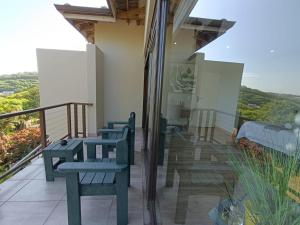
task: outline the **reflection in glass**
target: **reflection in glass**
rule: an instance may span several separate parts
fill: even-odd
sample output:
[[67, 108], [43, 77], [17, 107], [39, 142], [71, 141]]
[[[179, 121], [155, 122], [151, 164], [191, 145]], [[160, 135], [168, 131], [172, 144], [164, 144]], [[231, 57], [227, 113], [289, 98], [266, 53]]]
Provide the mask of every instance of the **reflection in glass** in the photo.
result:
[[[265, 205], [258, 205], [257, 209], [273, 209], [267, 202], [277, 202], [279, 207], [286, 203], [292, 213], [299, 212], [300, 178], [298, 167], [289, 162], [298, 162], [300, 123], [300, 93], [299, 89], [300, 51], [298, 41], [300, 33], [294, 29], [300, 19], [300, 14], [295, 12], [295, 7], [300, 7], [300, 3], [293, 0], [288, 4], [282, 0], [258, 2], [248, 1], [239, 2], [234, 0], [224, 1], [217, 0], [209, 1], [203, 0], [197, 4], [191, 15], [204, 18], [188, 17], [178, 30], [173, 31], [171, 24], [168, 30], [165, 65], [160, 147], [159, 151], [157, 188], [160, 217], [162, 224], [183, 224], [196, 225], [225, 224], [252, 225], [262, 217], [259, 211], [251, 207], [251, 201], [260, 200], [265, 201]], [[284, 218], [278, 210], [266, 210], [266, 214], [271, 217]], [[260, 189], [275, 192], [274, 196], [254, 195]], [[290, 224], [295, 221], [294, 214], [286, 221], [272, 221], [273, 224]], [[246, 182], [247, 178], [253, 181], [254, 188], [250, 189]], [[285, 191], [277, 193], [276, 188], [281, 185]], [[242, 174], [239, 165], [244, 165]], [[267, 171], [273, 171], [272, 177]], [[246, 164], [253, 160], [254, 164]], [[284, 199], [281, 203], [278, 199]]]

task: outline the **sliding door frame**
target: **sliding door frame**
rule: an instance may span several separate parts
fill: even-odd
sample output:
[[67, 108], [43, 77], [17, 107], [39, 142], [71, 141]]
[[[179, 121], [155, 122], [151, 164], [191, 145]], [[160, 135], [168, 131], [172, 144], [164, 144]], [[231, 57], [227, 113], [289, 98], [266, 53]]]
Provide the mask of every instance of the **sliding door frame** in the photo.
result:
[[[149, 63], [149, 57], [152, 51], [156, 50], [156, 58], [152, 58], [155, 59], [154, 68], [152, 68], [153, 74], [149, 74], [148, 71], [145, 71], [145, 83], [144, 88], [148, 88], [150, 80], [149, 76], [155, 76], [150, 79], [154, 79], [153, 94], [153, 102], [149, 103], [144, 101], [144, 105], [152, 105], [149, 110], [151, 110], [152, 116], [151, 124], [149, 124], [151, 135], [151, 140], [148, 140], [148, 135], [145, 140], [146, 143], [150, 141], [148, 150], [147, 151], [148, 146], [144, 145], [145, 151], [145, 157], [147, 157], [145, 168], [146, 168], [146, 194], [147, 204], [150, 214], [150, 220], [151, 224], [155, 225], [157, 224], [156, 217], [156, 209], [155, 205], [156, 195], [157, 169], [157, 153], [159, 146], [161, 108], [162, 100], [162, 93], [163, 83], [165, 54], [166, 38], [168, 16], [169, 4], [169, 0], [156, 0], [155, 15], [153, 18], [150, 34], [150, 43], [147, 48], [146, 55], [146, 62], [145, 69], [150, 66]], [[143, 125], [146, 125], [150, 118], [143, 118]], [[144, 100], [149, 100], [149, 96], [144, 96]], [[144, 94], [150, 95], [145, 89]], [[144, 112], [148, 111], [144, 106]], [[146, 113], [142, 114], [146, 117]], [[147, 129], [147, 126], [143, 127]], [[149, 132], [144, 130], [145, 132]]]

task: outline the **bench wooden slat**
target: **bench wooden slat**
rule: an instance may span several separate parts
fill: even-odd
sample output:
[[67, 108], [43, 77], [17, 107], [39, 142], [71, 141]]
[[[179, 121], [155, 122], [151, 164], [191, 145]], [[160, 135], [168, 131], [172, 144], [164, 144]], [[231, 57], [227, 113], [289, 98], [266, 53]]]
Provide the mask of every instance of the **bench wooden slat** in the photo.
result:
[[83, 179], [82, 178], [81, 184], [91, 184], [93, 179], [94, 178], [96, 173], [94, 172], [87, 172]]
[[50, 150], [48, 149], [52, 150], [56, 148], [58, 144], [59, 146], [60, 144], [61, 143], [57, 142], [55, 143], [54, 143], [50, 145], [49, 145], [43, 150], [45, 151]]
[[81, 182], [84, 177], [85, 177], [86, 173], [87, 172], [81, 172], [83, 173], [79, 173], [79, 182]]
[[96, 174], [93, 180], [92, 179], [92, 184], [102, 184], [105, 176], [105, 173], [101, 172], [97, 173]]
[[105, 177], [103, 181], [103, 184], [110, 184], [114, 183], [115, 179], [116, 173], [107, 173], [106, 172]]

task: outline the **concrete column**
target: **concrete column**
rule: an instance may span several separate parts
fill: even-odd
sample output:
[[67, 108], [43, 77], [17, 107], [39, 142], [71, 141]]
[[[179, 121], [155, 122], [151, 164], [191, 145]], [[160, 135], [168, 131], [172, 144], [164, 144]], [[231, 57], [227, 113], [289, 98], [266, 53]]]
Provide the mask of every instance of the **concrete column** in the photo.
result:
[[97, 132], [97, 129], [104, 127], [104, 97], [103, 76], [104, 78], [103, 62], [104, 54], [93, 44], [87, 44], [87, 90], [88, 102], [93, 103], [93, 106], [88, 108], [88, 114], [87, 112], [88, 117], [87, 121], [88, 133], [87, 131], [88, 136], [96, 136]]

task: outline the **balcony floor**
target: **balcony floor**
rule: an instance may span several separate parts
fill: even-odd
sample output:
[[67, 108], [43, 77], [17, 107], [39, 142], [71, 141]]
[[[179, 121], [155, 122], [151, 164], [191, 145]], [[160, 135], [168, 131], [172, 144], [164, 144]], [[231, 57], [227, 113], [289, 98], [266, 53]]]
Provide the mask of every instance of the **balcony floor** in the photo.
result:
[[[68, 225], [67, 216], [66, 187], [65, 178], [55, 178], [55, 182], [46, 182], [45, 177], [43, 159], [39, 158], [31, 164], [0, 185], [0, 225]], [[98, 196], [94, 197], [81, 197], [82, 224], [95, 225], [116, 225], [116, 200], [115, 196]], [[136, 165], [131, 167], [131, 186], [129, 189], [129, 225], [143, 225], [143, 203], [142, 180], [141, 153], [136, 151]], [[140, 150], [140, 139], [138, 136], [136, 145], [136, 149]]]

